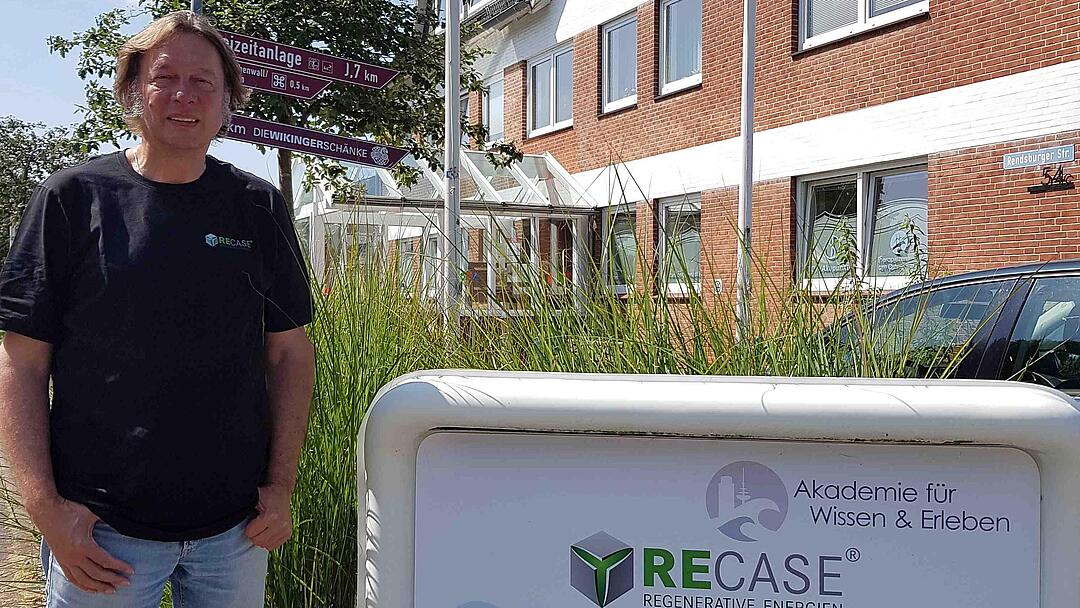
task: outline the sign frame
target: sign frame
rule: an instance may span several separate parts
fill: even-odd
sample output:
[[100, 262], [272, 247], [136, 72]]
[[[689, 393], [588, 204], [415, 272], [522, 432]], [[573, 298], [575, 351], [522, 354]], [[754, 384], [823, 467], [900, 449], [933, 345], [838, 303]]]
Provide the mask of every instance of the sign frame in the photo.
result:
[[[267, 66], [319, 78], [381, 90], [401, 72], [386, 67], [353, 60], [301, 47], [294, 46], [224, 30], [219, 30], [232, 50], [238, 61]], [[251, 47], [250, 53], [242, 50], [244, 44]], [[261, 48], [261, 53], [255, 50]]]
[[[288, 125], [241, 115], [234, 115], [227, 134], [225, 138], [243, 142], [271, 147], [384, 169], [391, 169], [396, 165], [410, 152], [406, 149], [364, 140], [345, 137], [305, 128]], [[274, 139], [268, 136], [262, 137], [254, 135], [256, 128], [266, 132], [275, 131], [279, 139]], [[323, 148], [310, 144], [304, 142], [319, 142]], [[243, 134], [233, 132], [241, 129], [245, 130]]]
[[1003, 170], [1011, 170], [1071, 163], [1075, 161], [1075, 146], [1071, 144], [1016, 152], [1003, 155], [1002, 160]]
[[708, 439], [1009, 447], [1025, 451], [1035, 461], [1041, 479], [1039, 605], [1043, 608], [1077, 608], [1080, 604], [1080, 527], [1075, 524], [1080, 512], [1080, 402], [1058, 391], [1012, 382], [964, 380], [936, 381], [795, 378], [762, 378], [511, 373], [458, 370], [434, 370], [406, 375], [385, 386], [377, 395], [361, 427], [358, 439], [358, 538], [357, 607], [376, 608], [414, 605], [415, 539], [417, 456], [421, 442], [432, 434], [451, 431], [491, 433], [542, 433]]

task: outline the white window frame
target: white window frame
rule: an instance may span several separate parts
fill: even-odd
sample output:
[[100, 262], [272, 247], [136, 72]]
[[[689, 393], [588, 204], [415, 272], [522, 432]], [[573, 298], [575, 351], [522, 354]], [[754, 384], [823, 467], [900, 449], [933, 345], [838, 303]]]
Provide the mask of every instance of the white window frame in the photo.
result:
[[926, 0], [873, 17], [869, 16], [869, 4], [871, 0], [858, 0], [858, 18], [856, 23], [814, 36], [808, 37], [808, 0], [799, 0], [799, 33], [800, 49], [806, 50], [858, 35], [862, 33], [930, 12], [929, 0]]
[[[501, 139], [505, 139], [505, 85], [503, 75], [498, 75], [485, 80], [481, 106], [482, 117], [482, 122], [487, 132], [487, 144], [492, 144]], [[489, 93], [491, 85], [498, 83], [503, 85], [503, 120], [502, 137], [493, 139], [490, 132], [490, 97]]]
[[658, 259], [658, 268], [662, 281], [661, 286], [664, 290], [664, 295], [671, 297], [684, 297], [694, 293], [701, 294], [701, 286], [700, 277], [702, 274], [701, 261], [699, 257], [699, 281], [691, 284], [680, 282], [669, 282], [666, 273], [667, 240], [668, 208], [678, 206], [689, 206], [699, 214], [699, 241], [704, 245], [700, 235], [701, 193], [686, 193], [688, 194], [661, 198], [656, 200], [656, 205], [659, 210]]
[[[559, 122], [555, 122], [557, 111], [557, 58], [567, 53], [571, 53], [571, 66], [573, 61], [573, 44], [564, 44], [533, 58], [527, 62], [526, 84], [527, 122], [529, 137], [535, 137], [573, 126], [573, 110], [569, 119]], [[533, 101], [533, 70], [534, 66], [547, 60], [551, 61], [550, 76], [551, 88], [549, 92], [550, 100], [550, 114], [551, 124], [541, 128], [534, 128]], [[573, 85], [571, 80], [571, 92]]]
[[603, 213], [602, 241], [603, 245], [601, 253], [603, 283], [617, 295], [621, 296], [632, 292], [637, 284], [626, 284], [612, 283], [611, 268], [612, 225], [616, 217], [620, 215], [634, 215], [634, 228], [636, 248], [635, 255], [635, 277], [636, 281], [641, 269], [637, 267], [637, 252], [641, 250], [637, 242], [638, 230], [637, 205], [633, 203], [613, 205], [604, 208]]
[[809, 204], [811, 187], [855, 180], [857, 197], [856, 236], [856, 247], [858, 260], [857, 279], [862, 286], [889, 291], [904, 287], [912, 283], [912, 278], [904, 276], [872, 277], [868, 275], [870, 258], [869, 239], [872, 228], [874, 210], [870, 209], [873, 182], [876, 177], [929, 170], [925, 159], [910, 159], [903, 161], [898, 161], [801, 177], [797, 181], [798, 222], [796, 228], [796, 270], [801, 284], [815, 293], [828, 293], [842, 287], [851, 289], [853, 285], [841, 283], [846, 279], [837, 277], [815, 278], [806, 276], [806, 259], [809, 254], [812, 236], [812, 219]]
[[635, 42], [634, 46], [635, 68], [634, 72], [635, 86], [635, 92], [637, 88], [637, 62], [636, 64], [638, 46], [637, 41], [637, 17], [635, 10], [623, 16], [604, 24], [601, 29], [601, 82], [602, 110], [604, 114], [632, 106], [637, 103], [637, 93], [614, 101], [609, 101], [607, 65], [610, 53], [608, 32], [612, 30], [625, 26], [633, 22], [635, 26]]
[[[665, 95], [698, 85], [702, 82], [702, 73], [703, 65], [699, 67], [699, 71], [695, 74], [675, 81], [667, 82], [667, 59], [666, 55], [667, 45], [667, 7], [677, 2], [687, 0], [662, 0], [660, 8], [659, 65], [658, 69], [661, 84], [660, 95]], [[703, 49], [701, 35], [697, 42], [700, 54]], [[696, 0], [700, 4], [706, 0]], [[703, 28], [698, 31], [703, 34]]]

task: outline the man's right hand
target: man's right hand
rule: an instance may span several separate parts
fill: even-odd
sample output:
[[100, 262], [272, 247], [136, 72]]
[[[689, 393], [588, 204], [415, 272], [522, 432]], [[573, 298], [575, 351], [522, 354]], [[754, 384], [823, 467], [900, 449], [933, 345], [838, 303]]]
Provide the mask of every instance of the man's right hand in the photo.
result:
[[33, 509], [29, 514], [41, 532], [52, 554], [62, 569], [67, 579], [84, 591], [98, 593], [115, 593], [116, 589], [130, 584], [127, 577], [134, 574], [132, 567], [108, 554], [94, 539], [92, 535], [94, 524], [100, 519], [83, 505], [59, 497]]

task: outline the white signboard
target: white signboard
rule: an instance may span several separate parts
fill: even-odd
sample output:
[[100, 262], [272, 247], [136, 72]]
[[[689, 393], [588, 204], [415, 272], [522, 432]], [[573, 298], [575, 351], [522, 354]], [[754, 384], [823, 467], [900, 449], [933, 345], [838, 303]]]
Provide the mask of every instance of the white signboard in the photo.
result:
[[758, 441], [581, 435], [439, 432], [424, 438], [416, 457], [415, 608], [587, 608], [591, 606], [689, 608], [907, 608], [912, 606], [1032, 608], [1040, 605], [1040, 475], [1030, 455], [1013, 448]]

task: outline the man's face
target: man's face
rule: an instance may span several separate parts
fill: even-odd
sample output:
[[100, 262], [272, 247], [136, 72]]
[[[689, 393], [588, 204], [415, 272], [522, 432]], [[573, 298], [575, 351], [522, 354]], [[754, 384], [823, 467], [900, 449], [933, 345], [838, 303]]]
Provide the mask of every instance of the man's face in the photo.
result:
[[143, 116], [143, 137], [154, 145], [177, 150], [206, 150], [222, 126], [225, 89], [225, 79], [221, 59], [214, 46], [203, 37], [193, 34], [178, 34], [159, 46], [147, 52], [141, 61], [139, 87], [144, 105]]

